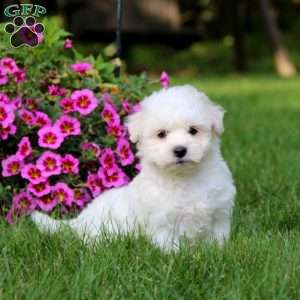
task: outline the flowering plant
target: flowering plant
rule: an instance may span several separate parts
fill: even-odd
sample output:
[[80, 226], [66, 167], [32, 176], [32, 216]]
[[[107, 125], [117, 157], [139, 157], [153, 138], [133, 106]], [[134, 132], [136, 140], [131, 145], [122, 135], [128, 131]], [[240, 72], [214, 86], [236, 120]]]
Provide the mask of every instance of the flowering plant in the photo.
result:
[[42, 43], [35, 49], [24, 47], [13, 50], [0, 40], [0, 121], [0, 212], [12, 223], [17, 217], [28, 214], [37, 209], [50, 213], [54, 212], [59, 215], [76, 213], [95, 197], [108, 189], [125, 185], [136, 175], [140, 168], [134, 147], [130, 142], [124, 123], [124, 117], [138, 110], [140, 100], [147, 90], [148, 82], [144, 75], [118, 78], [114, 75], [114, 63], [105, 61], [101, 55], [95, 58], [91, 56], [85, 58], [74, 49], [72, 41], [66, 38], [68, 34], [51, 24]]

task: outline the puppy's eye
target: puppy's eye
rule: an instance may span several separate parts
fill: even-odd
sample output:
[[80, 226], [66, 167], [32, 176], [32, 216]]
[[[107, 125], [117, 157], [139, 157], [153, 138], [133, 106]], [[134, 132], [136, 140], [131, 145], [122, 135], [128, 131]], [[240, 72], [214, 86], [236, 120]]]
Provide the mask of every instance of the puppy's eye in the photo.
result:
[[157, 137], [161, 139], [165, 138], [167, 135], [167, 134], [166, 130], [161, 130], [157, 133]]
[[188, 134], [195, 135], [199, 132], [198, 131], [195, 127], [190, 127], [188, 132], [190, 133]]

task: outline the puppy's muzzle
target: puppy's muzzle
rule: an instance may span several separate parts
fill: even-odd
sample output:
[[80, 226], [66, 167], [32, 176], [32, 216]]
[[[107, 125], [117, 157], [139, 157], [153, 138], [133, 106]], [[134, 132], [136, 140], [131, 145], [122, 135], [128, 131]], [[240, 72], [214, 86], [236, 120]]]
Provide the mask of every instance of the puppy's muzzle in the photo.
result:
[[173, 151], [174, 154], [176, 158], [182, 158], [186, 155], [187, 151], [187, 148], [183, 146], [178, 146], [174, 148]]

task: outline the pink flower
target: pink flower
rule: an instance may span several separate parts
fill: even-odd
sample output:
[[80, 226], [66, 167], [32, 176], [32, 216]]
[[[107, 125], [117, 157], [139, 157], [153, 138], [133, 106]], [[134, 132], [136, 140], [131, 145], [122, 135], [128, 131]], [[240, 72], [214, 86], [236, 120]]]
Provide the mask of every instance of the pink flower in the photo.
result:
[[137, 103], [133, 105], [132, 108], [132, 113], [135, 113], [140, 111], [141, 109], [141, 104], [139, 103]]
[[26, 158], [27, 157], [32, 154], [32, 147], [30, 141], [28, 137], [23, 137], [19, 143], [18, 146], [18, 150], [16, 155], [22, 160]]
[[61, 156], [58, 154], [54, 153], [50, 151], [45, 151], [38, 159], [36, 163], [38, 169], [42, 171], [42, 175], [46, 178], [51, 176], [53, 175], [57, 175], [61, 174]]
[[5, 217], [5, 219], [9, 224], [13, 224], [15, 221], [15, 212], [13, 207], [11, 207], [7, 213]]
[[98, 158], [101, 152], [100, 146], [95, 143], [89, 142], [83, 142], [81, 145], [81, 149], [85, 151], [89, 151], [97, 158]]
[[71, 69], [75, 72], [82, 74], [84, 74], [92, 68], [92, 65], [90, 63], [86, 62], [78, 62], [76, 63], [71, 65]]
[[108, 124], [111, 124], [120, 123], [120, 117], [116, 110], [116, 109], [113, 104], [109, 103], [105, 103], [103, 110], [101, 113], [101, 116], [104, 122]]
[[6, 73], [3, 68], [0, 68], [0, 85], [4, 85], [7, 84], [8, 80], [8, 75], [7, 77]]
[[92, 91], [88, 89], [81, 89], [83, 90], [78, 90], [73, 92], [71, 96], [71, 98], [74, 102], [75, 106], [75, 110], [79, 112], [79, 113], [83, 115], [87, 115], [93, 111], [98, 105], [98, 101], [95, 97]]
[[108, 171], [113, 169], [116, 163], [114, 154], [111, 148], [106, 148], [104, 149], [103, 149], [99, 160], [102, 167], [106, 170], [108, 170]]
[[97, 173], [102, 182], [104, 187], [108, 188], [115, 187], [119, 187], [124, 185], [128, 183], [128, 178], [124, 172], [118, 167], [116, 165], [110, 170], [109, 174], [104, 168], [100, 168]]
[[4, 71], [7, 74], [12, 74], [18, 71], [19, 69], [14, 59], [13, 59], [9, 57], [5, 57], [0, 60], [0, 66]]
[[54, 84], [52, 84], [48, 86], [48, 91], [49, 95], [54, 96], [64, 96], [66, 91], [64, 90], [66, 89], [61, 88], [58, 86]]
[[35, 99], [30, 98], [25, 100], [25, 104], [26, 108], [27, 108], [31, 111], [36, 111], [38, 108], [38, 101]]
[[13, 176], [19, 174], [23, 165], [22, 160], [16, 155], [12, 155], [7, 158], [3, 160], [2, 159], [1, 165], [2, 163], [2, 176], [5, 177]]
[[102, 98], [105, 104], [108, 104], [113, 105], [113, 101], [111, 95], [109, 93], [105, 92], [102, 94]]
[[115, 123], [109, 124], [106, 126], [106, 130], [108, 134], [113, 136], [117, 138], [121, 137], [122, 136], [123, 136], [125, 131], [123, 126], [119, 123], [117, 122]]
[[6, 96], [8, 95], [2, 92], [0, 92], [0, 103], [9, 104], [10, 104], [10, 100], [8, 96]]
[[120, 138], [117, 143], [117, 146], [116, 151], [120, 160], [122, 166], [126, 166], [132, 164], [135, 158], [133, 153], [130, 147], [130, 145], [127, 139], [123, 138]]
[[23, 191], [13, 197], [13, 203], [12, 205], [14, 210], [16, 210], [22, 214], [28, 214], [32, 212], [36, 207], [36, 202], [34, 198], [26, 191]]
[[56, 127], [49, 126], [45, 126], [40, 129], [39, 128], [38, 135], [39, 137], [38, 142], [39, 146], [45, 148], [55, 149], [59, 148], [64, 140], [64, 137]]
[[6, 140], [7, 139], [9, 135], [14, 135], [16, 133], [17, 129], [15, 125], [13, 124], [8, 125], [10, 126], [4, 127], [1, 125], [0, 126], [0, 137], [2, 140]]
[[0, 125], [3, 125], [1, 126], [6, 127], [12, 123], [13, 123], [14, 119], [15, 119], [15, 115], [11, 106], [7, 104], [1, 103], [0, 104]]
[[31, 183], [36, 184], [37, 184], [46, 180], [45, 179], [42, 175], [42, 171], [33, 164], [31, 163], [26, 165], [22, 168], [21, 173], [22, 178], [29, 180]]
[[129, 113], [133, 110], [132, 109], [131, 105], [128, 100], [124, 99], [122, 102], [122, 108], [124, 112]]
[[62, 172], [68, 174], [68, 173], [77, 174], [79, 173], [79, 160], [72, 155], [71, 154], [67, 154], [61, 159], [62, 167]]
[[16, 218], [22, 215], [26, 214], [30, 214], [36, 207], [36, 202], [34, 198], [26, 191], [21, 191], [20, 193], [16, 194], [13, 198], [12, 205], [5, 218], [10, 224], [13, 224]]
[[132, 104], [127, 100], [123, 100], [122, 103], [122, 108], [125, 113], [129, 114], [134, 113], [140, 111], [141, 107], [141, 104], [139, 103]]
[[39, 127], [50, 126], [51, 126], [52, 122], [48, 115], [45, 113], [40, 111], [36, 111], [38, 112], [35, 112], [35, 125]]
[[46, 195], [50, 193], [51, 192], [51, 188], [48, 181], [44, 181], [37, 184], [35, 184], [29, 183], [27, 189], [28, 187], [28, 191], [32, 193], [34, 196], [41, 197]]
[[73, 48], [73, 41], [71, 39], [67, 38], [66, 40], [65, 38], [64, 45], [64, 49], [68, 49]]
[[163, 88], [168, 88], [170, 84], [170, 79], [168, 73], [165, 71], [164, 70], [161, 74], [160, 78], [160, 82]]
[[26, 74], [24, 70], [20, 69], [19, 69], [13, 73], [13, 76], [16, 83], [19, 84], [25, 81], [26, 78]]
[[11, 105], [14, 110], [18, 109], [22, 107], [22, 101], [21, 97], [17, 96], [16, 97], [12, 99], [11, 104]]
[[74, 102], [72, 99], [68, 98], [64, 98], [59, 101], [60, 108], [61, 107], [63, 109], [64, 113], [74, 112], [75, 111], [75, 107]]
[[63, 204], [67, 206], [71, 206], [74, 200], [74, 192], [67, 184], [60, 182], [58, 183], [52, 187], [52, 195], [54, 199], [56, 199], [57, 202]]
[[28, 126], [32, 126], [35, 125], [35, 117], [34, 113], [30, 111], [25, 109], [21, 109], [20, 111], [19, 109], [19, 116], [23, 122], [24, 121]]
[[36, 202], [38, 206], [41, 210], [45, 212], [49, 212], [53, 210], [53, 209], [58, 203], [57, 199], [52, 196], [52, 194], [46, 194], [46, 195], [36, 199]]
[[79, 120], [73, 117], [71, 117], [67, 115], [63, 115], [57, 120], [54, 126], [56, 128], [57, 128], [60, 133], [65, 137], [71, 135], [80, 135], [81, 131], [80, 128], [80, 124]]
[[140, 163], [136, 163], [138, 164], [134, 164], [136, 165], [134, 166], [136, 171], [139, 172], [142, 170], [142, 164]]
[[101, 180], [98, 176], [98, 175], [93, 173], [89, 173], [88, 176], [87, 181], [87, 185], [90, 190], [92, 193], [93, 197], [97, 197], [99, 195], [103, 192], [104, 188], [102, 184]]
[[76, 205], [80, 208], [82, 208], [86, 205], [85, 204], [91, 201], [91, 198], [89, 194], [86, 189], [80, 188], [82, 189], [76, 189], [74, 192], [74, 201]]

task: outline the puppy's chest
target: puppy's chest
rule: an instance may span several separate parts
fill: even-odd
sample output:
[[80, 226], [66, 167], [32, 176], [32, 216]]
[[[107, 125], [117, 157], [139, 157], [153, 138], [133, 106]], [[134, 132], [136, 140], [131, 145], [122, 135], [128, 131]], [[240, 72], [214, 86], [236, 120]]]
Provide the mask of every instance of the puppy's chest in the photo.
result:
[[158, 228], [168, 228], [180, 234], [204, 231], [209, 228], [212, 221], [215, 210], [215, 207], [211, 206], [207, 200], [208, 195], [200, 189], [188, 190], [177, 190], [176, 188], [172, 191], [162, 191], [160, 195], [160, 200], [155, 207], [153, 205], [150, 209], [150, 221], [152, 225]]

